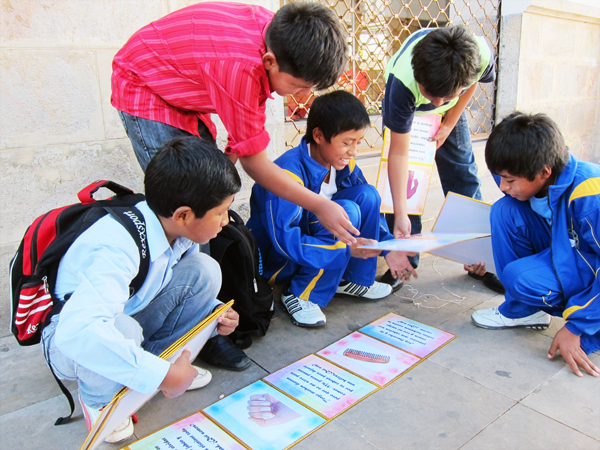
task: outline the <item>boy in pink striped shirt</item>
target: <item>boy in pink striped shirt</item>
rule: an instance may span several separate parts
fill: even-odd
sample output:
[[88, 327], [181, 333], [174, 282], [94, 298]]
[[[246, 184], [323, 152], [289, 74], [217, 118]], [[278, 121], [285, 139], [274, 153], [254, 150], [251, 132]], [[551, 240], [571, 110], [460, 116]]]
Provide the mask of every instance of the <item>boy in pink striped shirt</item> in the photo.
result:
[[[185, 7], [149, 24], [136, 32], [114, 58], [113, 65], [111, 104], [118, 110], [139, 162], [143, 170], [160, 146], [178, 137], [193, 135], [215, 142], [216, 128], [209, 114], [218, 114], [228, 132], [226, 153], [234, 163], [239, 158], [244, 169], [254, 180], [269, 191], [314, 213], [322, 225], [347, 244], [354, 243], [358, 232], [339, 205], [310, 191], [298, 183], [270, 160], [264, 151], [270, 139], [265, 127], [266, 101], [274, 91], [283, 96], [290, 94], [309, 94], [313, 86], [320, 90], [333, 85], [343, 70], [346, 60], [346, 38], [338, 18], [332, 10], [318, 3], [289, 3], [275, 14], [262, 7], [238, 3], [206, 2]], [[218, 366], [241, 371], [250, 364], [246, 355], [226, 340], [222, 340], [204, 351], [205, 361]]]

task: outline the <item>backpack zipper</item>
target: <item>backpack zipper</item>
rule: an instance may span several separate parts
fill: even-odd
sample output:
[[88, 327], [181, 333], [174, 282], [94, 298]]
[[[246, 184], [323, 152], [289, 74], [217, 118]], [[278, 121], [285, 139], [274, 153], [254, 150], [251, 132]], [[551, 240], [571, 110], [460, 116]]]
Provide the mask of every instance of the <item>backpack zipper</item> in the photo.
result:
[[232, 229], [242, 237], [242, 240], [245, 244], [249, 251], [250, 256], [251, 255], [252, 262], [251, 266], [252, 266], [254, 293], [258, 293], [258, 289], [254, 264], [254, 251], [253, 251], [249, 241], [242, 231], [239, 230], [233, 226], [230, 228]]

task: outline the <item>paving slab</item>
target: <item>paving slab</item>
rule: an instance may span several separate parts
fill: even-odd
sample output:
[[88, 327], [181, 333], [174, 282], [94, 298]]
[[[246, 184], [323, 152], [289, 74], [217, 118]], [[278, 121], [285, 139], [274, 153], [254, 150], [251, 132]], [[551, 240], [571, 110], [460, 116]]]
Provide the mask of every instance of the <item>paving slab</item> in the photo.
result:
[[494, 450], [498, 449], [525, 450], [600, 450], [600, 442], [584, 434], [524, 406], [519, 404], [509, 410], [460, 449], [463, 450]]
[[[567, 365], [536, 389], [522, 401], [522, 404], [569, 427], [576, 429], [600, 442], [600, 379], [592, 377], [584, 373], [584, 378], [577, 377]], [[589, 356], [595, 365], [600, 367], [600, 354], [597, 352]]]
[[545, 382], [563, 368], [565, 364], [562, 360], [549, 361], [546, 355], [552, 339], [541, 332], [529, 329], [488, 330], [476, 327], [471, 321], [472, 309], [442, 324], [443, 328], [458, 336], [452, 344], [444, 348], [445, 352], [439, 352], [431, 356], [431, 360], [449, 369], [494, 391], [518, 401], [533, 391], [536, 387]]
[[[60, 395], [63, 407], [57, 414], [56, 418], [60, 415], [66, 415], [69, 411], [67, 402], [46, 364], [43, 354], [39, 345], [24, 347], [20, 347], [15, 338], [12, 336], [0, 338], [0, 367], [2, 367], [2, 375], [0, 379], [0, 416], [55, 397]], [[78, 389], [76, 383], [66, 381], [65, 386], [72, 391]]]
[[376, 450], [379, 448], [365, 440], [364, 436], [357, 431], [359, 427], [356, 423], [351, 424], [350, 428], [334, 420], [307, 437], [294, 446], [294, 450], [336, 449], [351, 450]]
[[[367, 442], [378, 449], [456, 449], [471, 439], [484, 428], [515, 404], [513, 400], [494, 392], [443, 367], [430, 360], [425, 360], [412, 370], [388, 386], [372, 395], [335, 419], [339, 424], [358, 433]], [[452, 342], [440, 351], [447, 352], [455, 343]]]

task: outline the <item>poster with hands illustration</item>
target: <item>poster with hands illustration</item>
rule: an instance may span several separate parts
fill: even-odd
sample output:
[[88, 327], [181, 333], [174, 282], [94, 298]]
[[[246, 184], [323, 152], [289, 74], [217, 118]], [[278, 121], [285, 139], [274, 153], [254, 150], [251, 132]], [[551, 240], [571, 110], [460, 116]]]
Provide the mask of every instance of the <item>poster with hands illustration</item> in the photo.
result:
[[[442, 116], [435, 114], [420, 116], [415, 116], [412, 124], [409, 148], [409, 161], [407, 191], [407, 209], [409, 214], [419, 215], [423, 214], [433, 168], [436, 149], [436, 142], [430, 140], [438, 131]], [[388, 174], [388, 166], [389, 144], [390, 138], [388, 128], [384, 132], [384, 138], [376, 187], [382, 199], [381, 208], [381, 213], [393, 213], [393, 201], [390, 188]]]

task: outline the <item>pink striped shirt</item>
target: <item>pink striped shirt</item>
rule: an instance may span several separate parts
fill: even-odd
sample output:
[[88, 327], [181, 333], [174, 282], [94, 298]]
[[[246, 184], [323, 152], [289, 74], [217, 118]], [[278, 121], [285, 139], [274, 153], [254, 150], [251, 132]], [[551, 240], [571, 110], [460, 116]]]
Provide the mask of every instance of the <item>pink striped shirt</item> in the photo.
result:
[[262, 7], [235, 3], [208, 2], [193, 5], [174, 12], [144, 27], [135, 33], [116, 55], [113, 64], [111, 104], [117, 109], [139, 117], [161, 122], [198, 135], [198, 119], [202, 120], [216, 138], [216, 128], [210, 117], [211, 113], [218, 114], [228, 132], [227, 151], [241, 156], [254, 155], [264, 150], [270, 139], [265, 127], [265, 108], [267, 98], [271, 98], [271, 89], [261, 57], [266, 53], [265, 34], [274, 13]]

